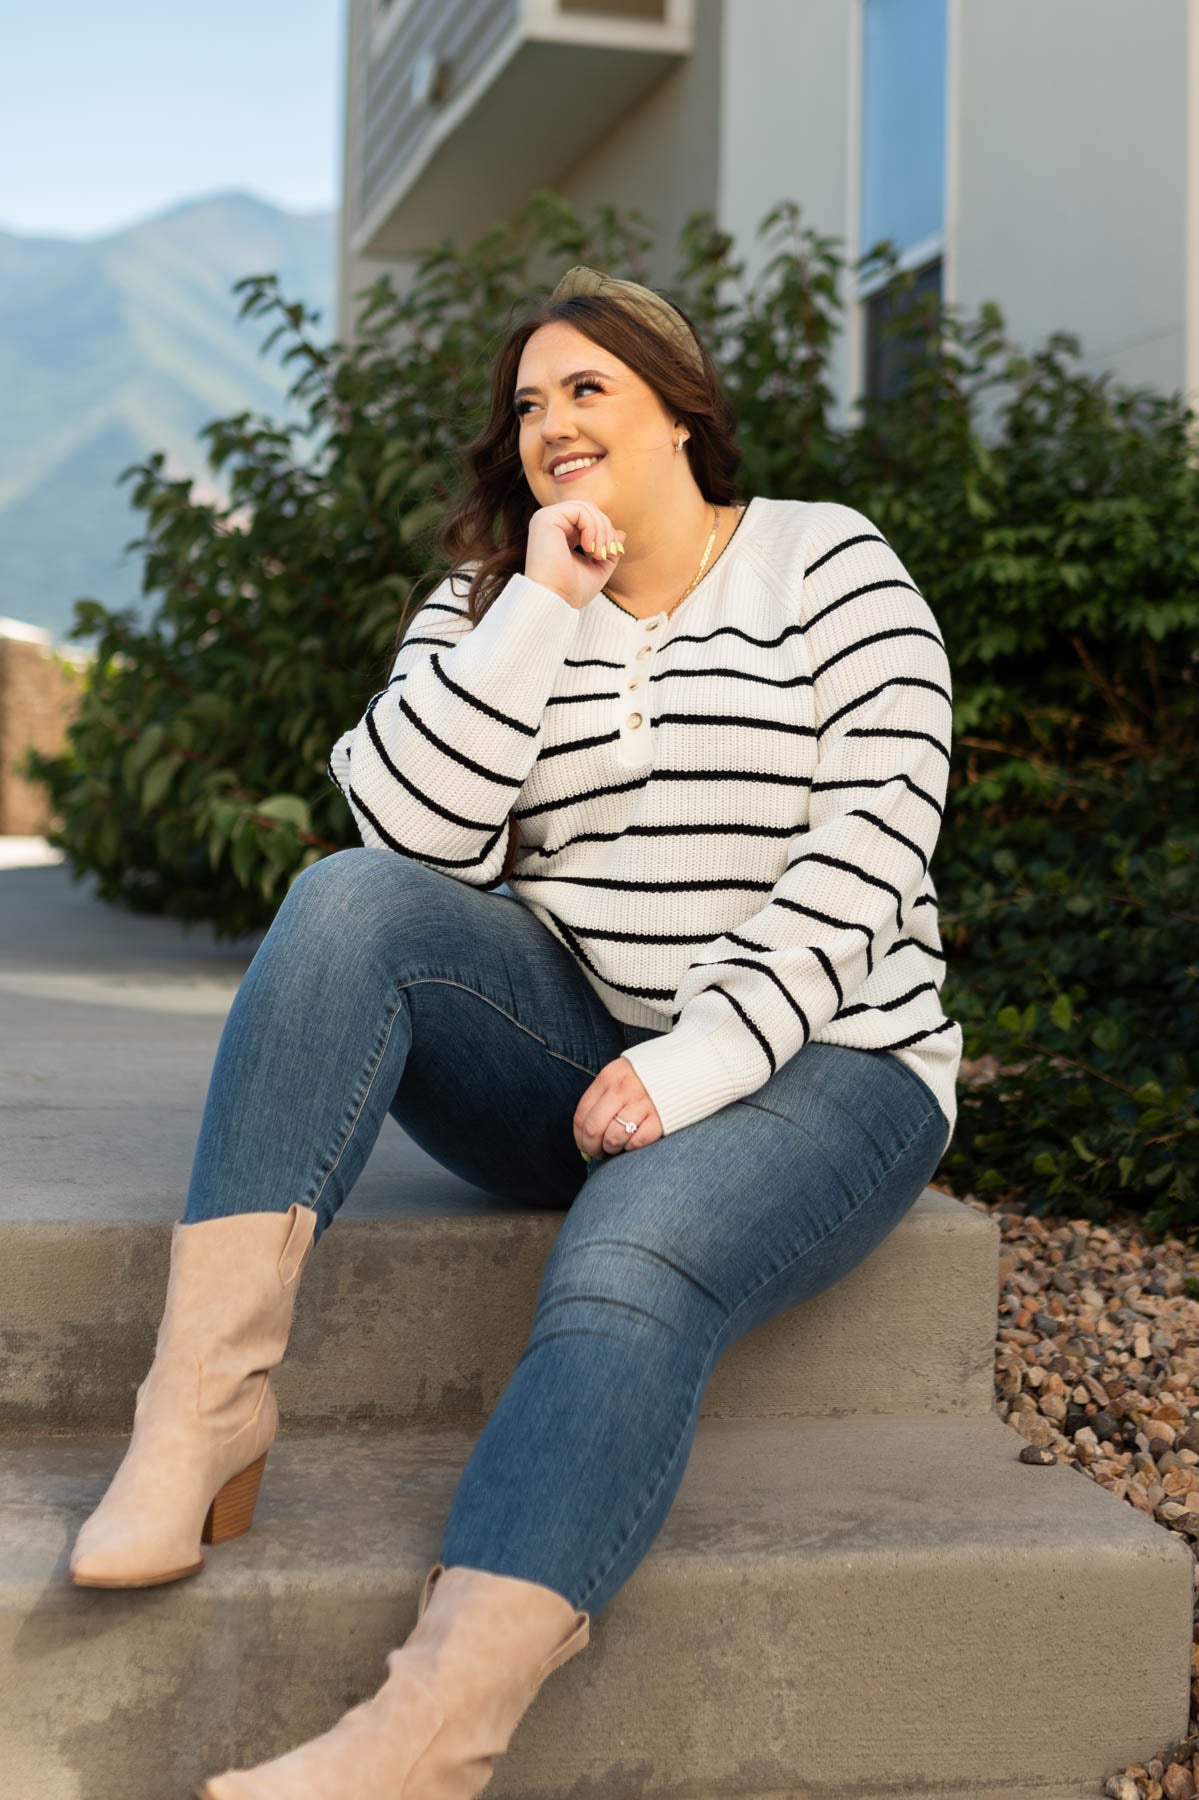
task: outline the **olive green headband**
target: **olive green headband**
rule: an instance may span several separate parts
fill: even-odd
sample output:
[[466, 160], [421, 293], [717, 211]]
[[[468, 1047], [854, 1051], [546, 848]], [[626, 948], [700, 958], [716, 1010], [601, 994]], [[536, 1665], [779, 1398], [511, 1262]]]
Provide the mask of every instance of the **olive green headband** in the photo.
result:
[[681, 350], [700, 374], [704, 373], [704, 365], [697, 341], [686, 321], [677, 310], [652, 289], [630, 280], [612, 277], [585, 265], [575, 265], [569, 269], [556, 286], [551, 297], [556, 300], [582, 295], [600, 297], [616, 301], [649, 328], [665, 336]]

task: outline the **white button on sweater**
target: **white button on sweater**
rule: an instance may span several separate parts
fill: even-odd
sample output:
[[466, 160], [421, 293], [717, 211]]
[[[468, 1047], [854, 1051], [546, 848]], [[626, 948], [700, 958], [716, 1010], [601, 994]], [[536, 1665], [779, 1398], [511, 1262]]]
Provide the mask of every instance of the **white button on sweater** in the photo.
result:
[[602, 593], [580, 612], [552, 590], [515, 573], [473, 630], [466, 615], [467, 574], [446, 577], [413, 616], [387, 685], [331, 750], [328, 772], [346, 795], [365, 845], [387, 847], [476, 887], [494, 884], [502, 868], [510, 810], [521, 820], [522, 850], [508, 887], [560, 941], [613, 1016], [661, 1034], [625, 1050], [669, 1134], [758, 1089], [810, 1040], [892, 1051], [929, 1085], [953, 1132], [963, 1031], [939, 1006], [945, 966], [929, 869], [947, 796], [952, 720], [950, 667], [935, 617], [895, 553], [867, 517], [842, 503], [752, 498], [718, 561], [671, 614], [642, 621]]

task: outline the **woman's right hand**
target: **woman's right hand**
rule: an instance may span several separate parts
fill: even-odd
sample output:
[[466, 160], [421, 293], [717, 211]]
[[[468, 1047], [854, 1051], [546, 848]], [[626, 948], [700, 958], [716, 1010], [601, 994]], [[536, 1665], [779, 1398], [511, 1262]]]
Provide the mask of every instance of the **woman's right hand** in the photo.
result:
[[525, 569], [528, 578], [550, 588], [578, 610], [595, 598], [619, 561], [620, 551], [609, 553], [610, 544], [624, 545], [625, 533], [614, 527], [608, 515], [591, 501], [563, 501], [540, 508], [529, 521]]

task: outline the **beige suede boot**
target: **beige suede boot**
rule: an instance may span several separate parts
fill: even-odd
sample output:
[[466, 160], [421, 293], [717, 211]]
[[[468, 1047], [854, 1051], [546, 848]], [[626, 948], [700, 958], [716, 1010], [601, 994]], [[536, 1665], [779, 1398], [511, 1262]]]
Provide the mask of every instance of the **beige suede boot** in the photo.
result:
[[156, 1585], [196, 1573], [204, 1566], [201, 1545], [218, 1543], [249, 1530], [266, 1455], [277, 1434], [280, 1419], [268, 1376], [285, 1351], [299, 1280], [313, 1246], [316, 1216], [311, 1207], [295, 1203], [285, 1212], [244, 1213], [173, 1225], [167, 1294], [152, 1365], [137, 1391], [131, 1443], [104, 1497], [78, 1533], [69, 1563], [69, 1581], [82, 1586], [118, 1588]]
[[373, 1698], [349, 1710], [329, 1731], [274, 1760], [246, 1771], [225, 1771], [193, 1791], [199, 1800], [471, 1800], [492, 1778], [495, 1757], [502, 1754], [545, 1677], [588, 1643], [590, 1618], [551, 1587], [456, 1564], [447, 1570], [438, 1562], [425, 1578], [416, 1625], [403, 1646], [387, 1654], [388, 1677]]

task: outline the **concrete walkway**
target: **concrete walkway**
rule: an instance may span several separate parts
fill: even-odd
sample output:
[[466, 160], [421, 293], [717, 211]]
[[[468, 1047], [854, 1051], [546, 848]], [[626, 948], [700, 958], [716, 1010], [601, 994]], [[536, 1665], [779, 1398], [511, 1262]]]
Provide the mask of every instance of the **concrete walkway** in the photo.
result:
[[[96, 898], [91, 877], [75, 884], [67, 865], [49, 861], [42, 840], [0, 840], [0, 1088], [0, 1211], [8, 1220], [171, 1220], [181, 1216], [211, 1068], [225, 1015], [261, 935], [219, 944], [208, 929], [130, 913]], [[493, 1210], [498, 1202], [439, 1167], [389, 1119], [341, 1217], [391, 1217], [402, 1211]]]

